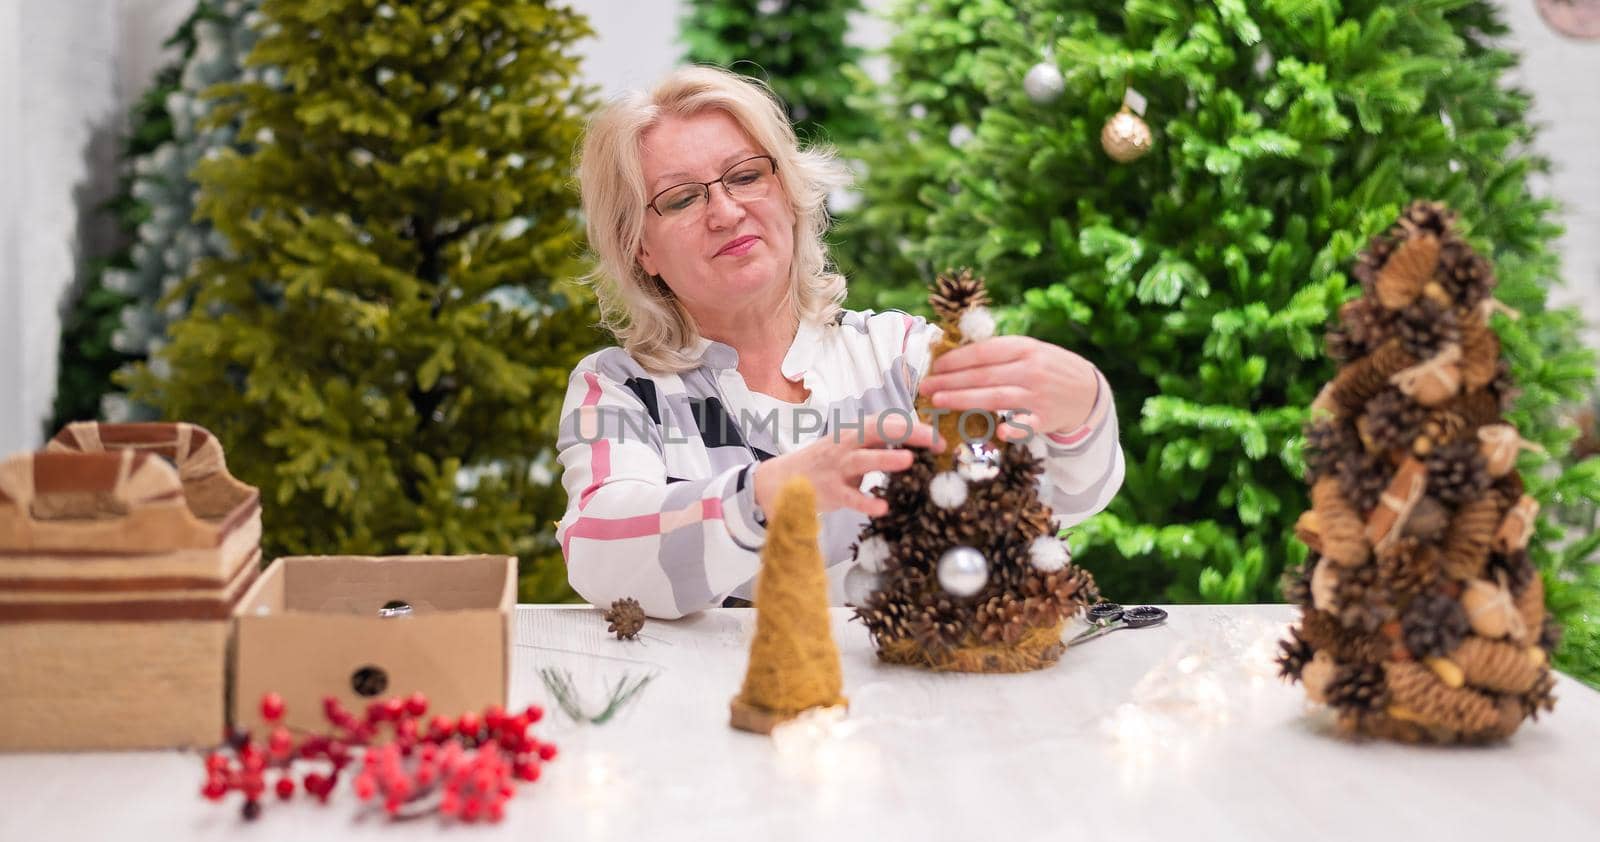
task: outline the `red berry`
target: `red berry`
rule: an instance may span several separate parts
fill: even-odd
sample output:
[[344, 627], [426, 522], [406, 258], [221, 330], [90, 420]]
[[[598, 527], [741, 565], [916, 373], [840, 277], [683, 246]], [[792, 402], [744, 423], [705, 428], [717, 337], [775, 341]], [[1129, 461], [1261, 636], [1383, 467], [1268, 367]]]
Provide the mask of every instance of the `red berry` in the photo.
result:
[[209, 800], [214, 801], [220, 800], [227, 792], [227, 786], [222, 780], [213, 778], [209, 780], [202, 789], [201, 793], [203, 797]]
[[541, 770], [539, 764], [534, 761], [520, 761], [516, 764], [514, 774], [518, 779], [531, 782], [535, 781], [539, 778]]
[[397, 698], [386, 700], [382, 705], [385, 718], [390, 721], [398, 721], [406, 710], [406, 705], [403, 700]]
[[478, 817], [481, 807], [479, 800], [475, 797], [470, 796], [462, 800], [460, 811], [460, 815], [463, 820], [469, 822], [475, 821]]
[[485, 724], [491, 729], [495, 729], [504, 720], [506, 713], [503, 707], [499, 705], [491, 705], [484, 710], [482, 718]]
[[461, 715], [458, 724], [458, 731], [463, 736], [478, 736], [481, 725], [481, 721], [478, 715], [469, 711]]
[[413, 716], [420, 717], [424, 715], [428, 709], [429, 703], [425, 694], [420, 691], [416, 691], [406, 701], [405, 705], [407, 712]]
[[557, 749], [555, 745], [550, 743], [542, 743], [538, 749], [538, 754], [541, 760], [548, 761], [553, 760], [557, 754]]
[[283, 698], [277, 693], [269, 692], [263, 696], [261, 703], [261, 714], [266, 721], [275, 723], [281, 720], [285, 711], [285, 704]]
[[395, 796], [391, 796], [385, 800], [385, 809], [391, 816], [398, 813], [403, 803], [401, 799]]
[[487, 816], [490, 821], [499, 823], [504, 817], [504, 806], [503, 802], [497, 799], [489, 803], [487, 807]]
[[295, 790], [295, 784], [291, 777], [286, 775], [278, 779], [276, 786], [276, 793], [280, 799], [287, 800], [291, 798]]
[[445, 792], [441, 798], [439, 809], [440, 813], [446, 816], [455, 816], [459, 811], [460, 804], [458, 799], [454, 793], [450, 792]]
[[396, 736], [406, 743], [410, 743], [415, 741], [417, 737], [417, 722], [413, 719], [407, 718], [399, 721], [396, 725]]
[[331, 724], [341, 725], [348, 720], [349, 714], [343, 707], [336, 697], [327, 696], [323, 698], [323, 708], [325, 716]]
[[318, 796], [322, 795], [327, 778], [319, 773], [308, 773], [303, 780], [303, 786], [307, 793]]
[[205, 766], [208, 773], [219, 772], [227, 769], [229, 762], [227, 757], [221, 753], [213, 752], [206, 757]]
[[376, 792], [376, 784], [371, 774], [363, 773], [356, 777], [354, 785], [355, 791], [358, 799], [365, 801], [371, 799]]
[[525, 714], [528, 718], [530, 723], [536, 723], [542, 720], [545, 711], [539, 705], [531, 705], [526, 709]]
[[274, 729], [269, 738], [269, 751], [275, 756], [282, 756], [288, 754], [292, 747], [292, 736], [286, 728], [279, 726]]

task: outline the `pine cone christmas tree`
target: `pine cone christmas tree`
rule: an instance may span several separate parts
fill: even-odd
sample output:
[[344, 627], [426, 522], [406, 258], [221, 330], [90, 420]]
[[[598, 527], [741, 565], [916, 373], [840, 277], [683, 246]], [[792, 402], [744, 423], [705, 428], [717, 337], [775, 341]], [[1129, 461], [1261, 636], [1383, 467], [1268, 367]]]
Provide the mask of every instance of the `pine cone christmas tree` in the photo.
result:
[[[1316, 505], [1297, 523], [1296, 533], [1312, 550], [1313, 563], [1299, 576], [1285, 576], [1284, 595], [1302, 606], [1301, 622], [1282, 643], [1278, 662], [1283, 676], [1303, 683], [1310, 699], [1333, 707], [1341, 730], [1408, 741], [1484, 741], [1508, 738], [1524, 719], [1552, 706], [1548, 654], [1559, 636], [1544, 608], [1544, 590], [1525, 547], [1533, 513], [1513, 464], [1520, 439], [1502, 417], [1516, 391], [1485, 315], [1493, 310], [1494, 270], [1456, 232], [1454, 213], [1435, 203], [1417, 202], [1357, 257], [1352, 271], [1364, 295], [1342, 307], [1327, 348], [1342, 367], [1315, 402], [1306, 440], [1307, 479]], [[1355, 510], [1366, 521], [1359, 542], [1353, 546], [1348, 512]]]
[[[911, 468], [894, 474], [875, 493], [887, 500], [889, 511], [866, 525], [860, 542], [882, 540], [888, 556], [877, 573], [860, 566], [850, 576], [868, 576], [870, 593], [854, 614], [865, 625], [882, 660], [939, 670], [1010, 672], [1043, 668], [1055, 662], [1062, 654], [1061, 632], [1066, 621], [1099, 596], [1091, 575], [1070, 563], [1051, 520], [1051, 512], [1038, 496], [1038, 477], [1044, 465], [1023, 443], [964, 437], [953, 412], [938, 417], [939, 436], [949, 444], [942, 453], [917, 450]], [[961, 344], [983, 338], [992, 328], [983, 281], [967, 271], [940, 276], [929, 300], [940, 317], [943, 336], [931, 349], [934, 358]], [[966, 492], [963, 503], [951, 509], [937, 504], [929, 490], [937, 482], [959, 482]], [[930, 421], [929, 408], [920, 398], [916, 407], [924, 421]]]

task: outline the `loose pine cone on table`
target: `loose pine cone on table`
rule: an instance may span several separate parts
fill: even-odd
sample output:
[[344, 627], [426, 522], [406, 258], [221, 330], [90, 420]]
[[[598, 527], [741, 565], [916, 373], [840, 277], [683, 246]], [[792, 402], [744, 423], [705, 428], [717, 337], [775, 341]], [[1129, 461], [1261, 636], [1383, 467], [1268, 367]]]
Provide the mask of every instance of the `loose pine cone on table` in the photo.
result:
[[644, 624], [646, 616], [637, 600], [631, 598], [617, 599], [603, 614], [603, 618], [608, 622], [608, 632], [615, 634], [618, 639], [634, 639]]

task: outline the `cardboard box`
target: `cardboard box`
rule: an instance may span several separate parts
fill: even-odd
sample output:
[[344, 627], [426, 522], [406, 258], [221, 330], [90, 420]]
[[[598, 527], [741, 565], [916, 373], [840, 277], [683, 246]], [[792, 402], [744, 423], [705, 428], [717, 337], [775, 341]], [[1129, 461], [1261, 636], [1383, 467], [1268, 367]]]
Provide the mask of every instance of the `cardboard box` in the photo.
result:
[[[257, 731], [265, 725], [258, 710], [261, 697], [270, 691], [280, 694], [286, 702], [285, 722], [292, 728], [327, 731], [322, 699], [332, 695], [357, 715], [373, 701], [423, 692], [430, 700], [430, 713], [453, 716], [507, 701], [516, 588], [516, 560], [511, 556], [354, 557], [350, 556], [288, 557], [275, 560], [236, 609], [232, 723]], [[409, 606], [409, 612], [395, 613], [394, 604]]]
[[228, 474], [219, 443], [204, 429], [186, 424], [101, 425], [90, 422], [63, 429], [45, 452], [16, 455], [0, 463], [0, 750], [120, 749], [212, 746], [221, 740], [225, 724], [227, 643], [233, 609], [259, 574], [260, 494]]

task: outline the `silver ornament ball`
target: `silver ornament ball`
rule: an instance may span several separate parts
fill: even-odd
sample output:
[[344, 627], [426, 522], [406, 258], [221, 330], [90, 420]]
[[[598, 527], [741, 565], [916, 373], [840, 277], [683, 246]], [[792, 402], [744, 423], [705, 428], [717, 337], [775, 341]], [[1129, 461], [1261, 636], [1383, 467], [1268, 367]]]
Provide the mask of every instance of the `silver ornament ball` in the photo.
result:
[[989, 580], [989, 564], [980, 551], [968, 546], [956, 546], [947, 550], [941, 555], [937, 567], [938, 582], [945, 591], [957, 597], [969, 597], [981, 592]]
[[1051, 62], [1045, 61], [1034, 65], [1027, 73], [1023, 81], [1024, 91], [1033, 102], [1040, 104], [1047, 104], [1056, 100], [1064, 91], [1064, 80], [1058, 68]]

